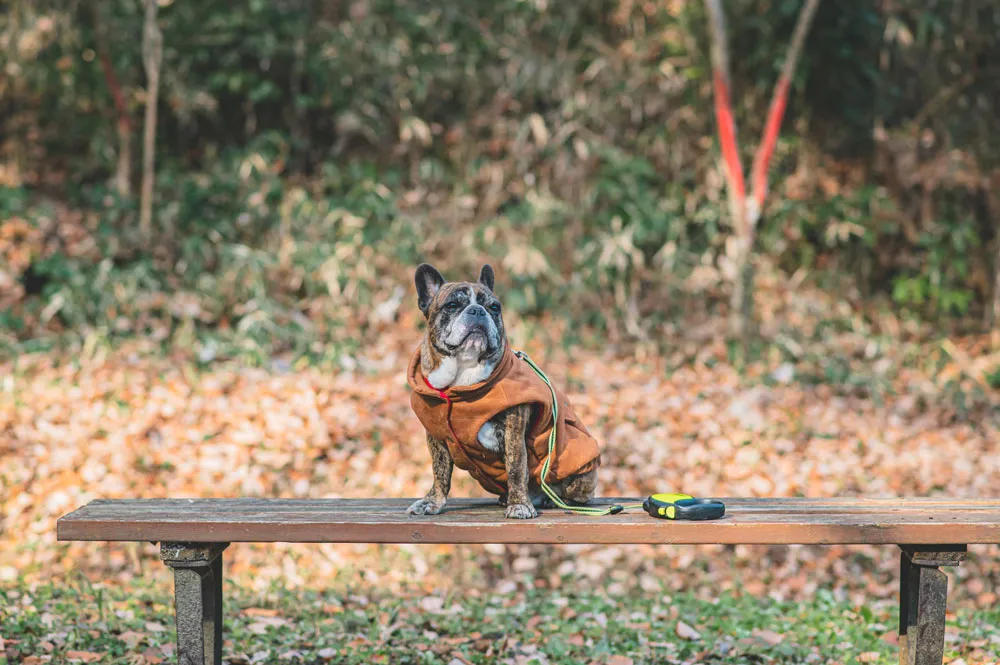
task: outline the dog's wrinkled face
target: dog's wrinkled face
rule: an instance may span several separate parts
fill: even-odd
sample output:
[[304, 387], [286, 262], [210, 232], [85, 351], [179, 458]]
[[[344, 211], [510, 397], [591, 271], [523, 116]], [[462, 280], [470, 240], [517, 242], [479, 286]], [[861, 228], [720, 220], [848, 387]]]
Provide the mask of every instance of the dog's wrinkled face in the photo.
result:
[[[430, 265], [424, 264], [417, 268], [415, 277], [419, 306], [427, 320], [428, 326], [423, 352], [425, 369], [432, 370], [442, 367], [438, 377], [443, 373], [449, 375], [444, 385], [455, 385], [456, 378], [476, 378], [485, 372], [486, 376], [503, 354], [505, 342], [505, 332], [500, 301], [493, 292], [494, 278], [490, 265], [483, 266], [478, 282], [446, 282], [439, 272]], [[445, 372], [443, 365], [455, 370]]]

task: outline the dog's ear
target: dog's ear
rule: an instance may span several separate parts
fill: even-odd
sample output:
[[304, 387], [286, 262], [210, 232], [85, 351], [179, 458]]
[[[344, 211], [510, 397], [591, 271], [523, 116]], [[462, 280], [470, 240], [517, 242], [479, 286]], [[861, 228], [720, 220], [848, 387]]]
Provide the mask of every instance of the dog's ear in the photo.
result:
[[493, 292], [494, 288], [495, 278], [493, 268], [488, 264], [484, 264], [479, 275], [478, 282]]
[[442, 275], [432, 266], [428, 264], [422, 264], [418, 266], [415, 275], [415, 281], [418, 297], [418, 306], [426, 317], [429, 307], [434, 297], [446, 281]]

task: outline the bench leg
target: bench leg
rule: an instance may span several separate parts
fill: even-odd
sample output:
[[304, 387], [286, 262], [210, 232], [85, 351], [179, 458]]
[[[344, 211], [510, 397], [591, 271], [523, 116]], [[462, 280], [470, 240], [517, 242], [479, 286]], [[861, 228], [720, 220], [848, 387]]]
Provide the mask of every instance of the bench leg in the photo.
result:
[[941, 665], [943, 661], [947, 588], [947, 576], [937, 567], [948, 565], [958, 565], [966, 558], [966, 545], [949, 546], [934, 545], [930, 546], [903, 546], [900, 558], [900, 612], [899, 631], [900, 665]]
[[161, 548], [161, 558], [174, 572], [178, 665], [222, 665], [223, 569], [222, 552], [229, 544], [162, 543]]

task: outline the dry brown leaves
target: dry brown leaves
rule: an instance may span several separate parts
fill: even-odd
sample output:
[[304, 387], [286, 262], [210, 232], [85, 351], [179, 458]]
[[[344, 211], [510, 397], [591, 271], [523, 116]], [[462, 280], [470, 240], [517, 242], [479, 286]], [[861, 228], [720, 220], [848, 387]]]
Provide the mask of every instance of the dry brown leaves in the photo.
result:
[[[158, 567], [152, 545], [56, 544], [54, 523], [59, 516], [99, 497], [259, 496], [264, 497], [412, 497], [424, 492], [432, 474], [421, 431], [409, 407], [402, 370], [417, 339], [415, 331], [402, 340], [386, 335], [374, 341], [354, 371], [325, 372], [311, 367], [284, 373], [224, 366], [203, 374], [168, 359], [132, 356], [125, 350], [99, 360], [57, 365], [44, 356], [0, 369], [0, 507], [3, 517], [0, 580], [55, 574], [76, 569], [125, 577]], [[995, 496], [1000, 488], [1000, 458], [995, 431], [946, 419], [937, 408], [912, 398], [903, 383], [883, 404], [795, 383], [750, 386], [726, 361], [722, 343], [708, 343], [698, 357], [712, 357], [714, 364], [699, 361], [667, 374], [663, 360], [574, 351], [571, 355], [530, 345], [526, 348], [572, 396], [575, 407], [603, 444], [602, 495], [635, 495], [671, 490], [718, 496], [899, 496], [944, 494], [962, 497]], [[254, 572], [254, 584], [265, 585], [277, 576], [290, 585], [325, 584], [344, 572], [348, 581], [395, 585], [418, 579], [430, 589], [482, 579], [483, 561], [496, 562], [513, 578], [528, 570], [555, 587], [567, 573], [585, 582], [611, 579], [649, 591], [713, 578], [717, 590], [807, 598], [820, 585], [835, 581], [862, 595], [892, 596], [897, 553], [888, 548], [733, 548], [571, 547], [548, 551], [538, 547], [352, 546], [276, 545], [232, 547], [228, 556], [234, 576]], [[995, 599], [995, 580], [977, 575], [972, 597]], [[454, 495], [483, 495], [465, 474], [456, 473]], [[457, 561], [443, 567], [438, 559], [458, 551]], [[965, 578], [977, 568], [974, 562], [957, 573]], [[922, 380], [899, 371], [900, 382]], [[694, 564], [707, 561], [707, 574]]]

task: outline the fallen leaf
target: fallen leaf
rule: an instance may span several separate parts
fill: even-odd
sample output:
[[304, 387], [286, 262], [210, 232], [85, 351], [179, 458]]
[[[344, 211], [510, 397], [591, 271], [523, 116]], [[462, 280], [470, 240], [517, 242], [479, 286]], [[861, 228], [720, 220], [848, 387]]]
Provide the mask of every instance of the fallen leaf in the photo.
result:
[[78, 660], [86, 663], [95, 662], [101, 659], [104, 655], [95, 652], [70, 650], [65, 653], [65, 657], [69, 660]]
[[158, 649], [152, 647], [145, 650], [142, 655], [146, 662], [152, 665], [157, 665], [164, 660], [160, 653]]
[[871, 651], [869, 652], [864, 652], [858, 655], [857, 658], [859, 662], [877, 662], [880, 658], [880, 654], [877, 652]]
[[619, 655], [612, 655], [607, 662], [607, 665], [633, 665], [633, 659], [625, 656]]
[[701, 636], [700, 632], [684, 622], [679, 620], [676, 627], [676, 634], [683, 639], [690, 640], [695, 640], [700, 638]]
[[289, 623], [287, 619], [276, 617], [261, 617], [256, 621], [248, 625], [247, 629], [251, 632], [257, 635], [262, 635], [266, 633], [269, 628], [283, 626]]
[[166, 631], [166, 628], [163, 624], [156, 622], [147, 622], [145, 625], [145, 629], [151, 632], [157, 633]]
[[784, 641], [784, 637], [783, 635], [770, 630], [755, 629], [752, 633], [756, 638], [770, 646], [776, 646]]
[[129, 630], [118, 635], [119, 639], [127, 645], [131, 649], [135, 647], [146, 638], [145, 634]]
[[420, 600], [420, 606], [424, 611], [432, 613], [439, 613], [443, 610], [444, 601], [442, 598], [435, 596], [426, 596]]

